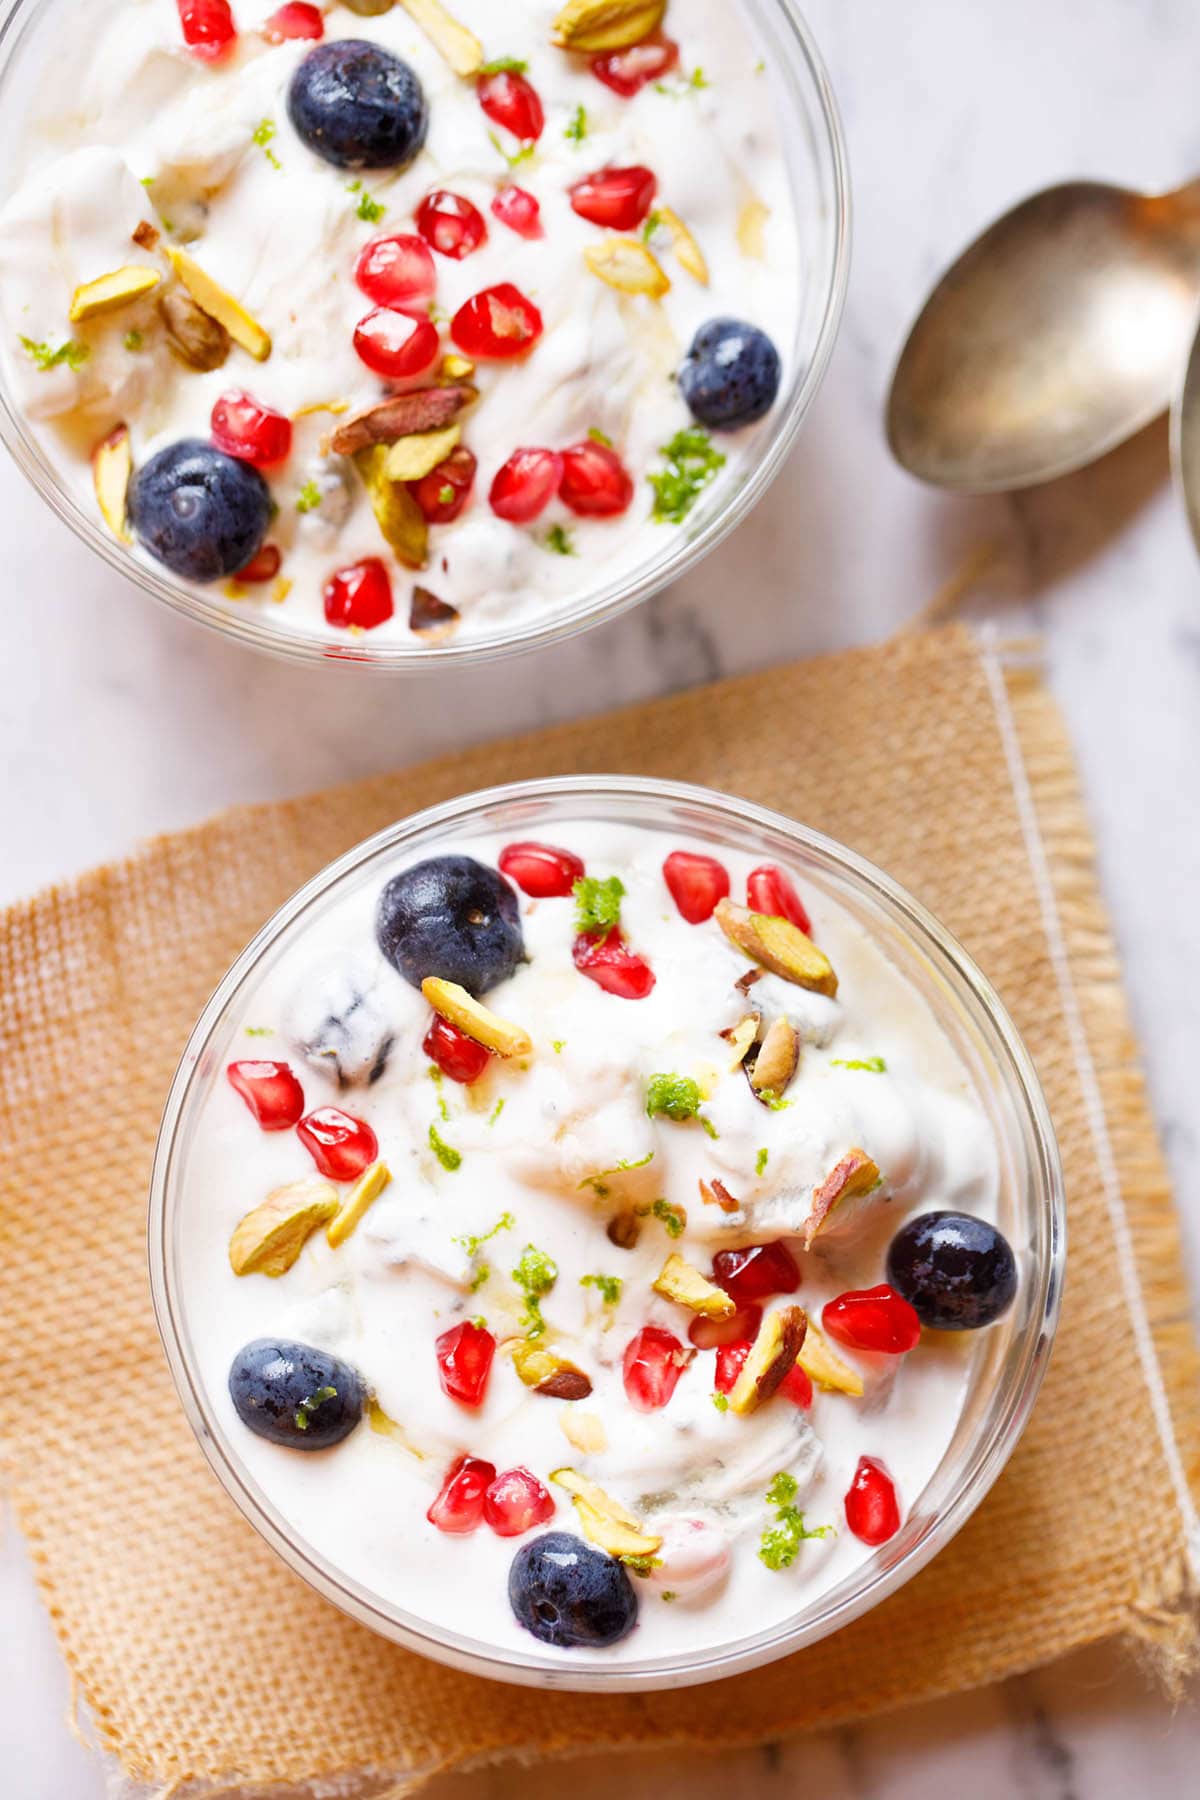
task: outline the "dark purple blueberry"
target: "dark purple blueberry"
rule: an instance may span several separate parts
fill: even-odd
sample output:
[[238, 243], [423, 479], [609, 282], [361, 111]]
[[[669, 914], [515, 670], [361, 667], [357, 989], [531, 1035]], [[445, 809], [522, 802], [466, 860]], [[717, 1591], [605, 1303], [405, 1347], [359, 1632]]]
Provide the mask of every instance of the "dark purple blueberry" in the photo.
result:
[[308, 1452], [329, 1448], [345, 1439], [360, 1422], [367, 1393], [361, 1378], [352, 1367], [326, 1352], [304, 1344], [285, 1340], [259, 1339], [245, 1345], [234, 1358], [229, 1373], [229, 1391], [240, 1420], [254, 1433], [276, 1444]]
[[916, 1310], [923, 1325], [939, 1330], [973, 1330], [992, 1324], [1006, 1312], [1016, 1294], [1018, 1279], [1015, 1257], [1006, 1237], [992, 1224], [972, 1215], [948, 1211], [934, 1211], [908, 1221], [894, 1237], [887, 1255], [887, 1280]]
[[181, 578], [209, 583], [238, 573], [262, 549], [271, 517], [271, 496], [265, 479], [250, 463], [230, 457], [202, 439], [185, 439], [164, 448], [135, 473], [129, 489], [129, 516], [139, 540], [149, 552]]
[[627, 1636], [638, 1620], [638, 1601], [625, 1567], [613, 1557], [570, 1534], [557, 1531], [540, 1536], [517, 1551], [509, 1573], [509, 1599], [518, 1622], [542, 1642], [565, 1648], [603, 1648]]
[[378, 944], [386, 960], [415, 988], [430, 976], [456, 983], [478, 997], [511, 976], [525, 956], [517, 894], [496, 870], [464, 855], [447, 855], [425, 861], [395, 877], [384, 889], [378, 904], [376, 926]]
[[698, 330], [679, 374], [680, 391], [695, 419], [710, 429], [735, 429], [761, 419], [776, 402], [781, 379], [781, 359], [771, 339], [758, 327], [730, 318], [715, 318]]
[[341, 169], [406, 169], [424, 147], [429, 121], [426, 97], [417, 75], [407, 63], [378, 45], [365, 40], [342, 38], [320, 43], [302, 60], [291, 82], [287, 102], [290, 121], [303, 142], [325, 161]]

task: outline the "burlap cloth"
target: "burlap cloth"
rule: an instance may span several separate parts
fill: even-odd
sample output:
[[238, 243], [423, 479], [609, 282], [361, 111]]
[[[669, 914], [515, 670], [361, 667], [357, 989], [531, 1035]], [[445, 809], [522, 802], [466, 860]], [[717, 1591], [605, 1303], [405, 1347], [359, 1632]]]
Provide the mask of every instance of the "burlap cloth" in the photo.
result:
[[[236, 810], [11, 910], [0, 924], [0, 1125], [5, 1193], [0, 1231], [0, 1425], [11, 1491], [44, 1596], [95, 1736], [135, 1781], [191, 1795], [275, 1782], [357, 1795], [407, 1792], [436, 1772], [494, 1758], [632, 1745], [726, 1746], [833, 1723], [1000, 1677], [1116, 1632], [1139, 1639], [1169, 1679], [1186, 1665], [1196, 1641], [1189, 1569], [1200, 1461], [1200, 1391], [1171, 1197], [1146, 1104], [1068, 746], [1034, 666], [984, 650], [958, 628], [746, 678], [292, 803]], [[1070, 1274], [1058, 1346], [1034, 1419], [1000, 1483], [959, 1538], [909, 1587], [834, 1639], [721, 1687], [606, 1699], [510, 1689], [455, 1674], [379, 1640], [312, 1594], [252, 1533], [209, 1473], [177, 1406], [151, 1318], [144, 1254], [144, 1198], [159, 1110], [188, 1028], [229, 961], [279, 902], [334, 855], [411, 809], [505, 779], [583, 770], [657, 773], [743, 794], [828, 831], [887, 867], [951, 926], [999, 988], [1038, 1063], [1060, 1138], [1070, 1200]]]

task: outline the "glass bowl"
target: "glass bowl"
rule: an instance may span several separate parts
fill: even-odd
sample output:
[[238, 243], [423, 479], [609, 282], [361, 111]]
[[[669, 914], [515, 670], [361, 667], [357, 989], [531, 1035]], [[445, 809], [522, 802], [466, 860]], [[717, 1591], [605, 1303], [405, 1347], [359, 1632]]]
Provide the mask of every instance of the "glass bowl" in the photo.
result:
[[[343, 646], [313, 630], [282, 628], [256, 609], [235, 606], [131, 555], [66, 485], [36, 433], [12, 398], [10, 377], [0, 354], [0, 437], [47, 504], [105, 561], [171, 608], [239, 642], [299, 663], [334, 659], [381, 670], [406, 672], [479, 662], [553, 643], [620, 614], [684, 575], [746, 518], [779, 472], [816, 397], [834, 345], [845, 299], [850, 253], [850, 200], [845, 145], [834, 96], [809, 28], [792, 0], [740, 0], [763, 47], [784, 129], [781, 135], [796, 204], [801, 256], [807, 274], [787, 365], [791, 374], [746, 463], [700, 499], [684, 526], [665, 534], [663, 548], [637, 569], [604, 581], [592, 592], [512, 631], [497, 630], [442, 645], [373, 644], [368, 637]], [[0, 166], [13, 168], [31, 98], [41, 93], [61, 30], [80, 0], [8, 0], [0, 32]]]
[[[924, 908], [875, 867], [824, 836], [756, 806], [703, 789], [631, 778], [581, 776], [525, 783], [461, 797], [387, 828], [328, 867], [281, 909], [243, 952], [210, 1001], [188, 1043], [167, 1102], [153, 1170], [149, 1220], [150, 1272], [158, 1325], [181, 1401], [208, 1460], [237, 1506], [293, 1570], [354, 1619], [417, 1652], [472, 1673], [517, 1683], [594, 1691], [643, 1691], [730, 1676], [811, 1644], [867, 1612], [918, 1572], [961, 1528], [1000, 1474], [1024, 1427], [1048, 1361], [1059, 1309], [1066, 1248], [1062, 1177], [1052, 1126], [1030, 1058], [994, 991], [961, 948]], [[204, 1098], [223, 1070], [250, 988], [269, 969], [289, 934], [320, 919], [351, 885], [432, 853], [479, 830], [555, 839], [567, 823], [583, 819], [672, 830], [710, 846], [781, 862], [841, 904], [870, 934], [928, 1004], [965, 1065], [995, 1135], [1000, 1175], [998, 1222], [1015, 1247], [1022, 1276], [1016, 1301], [1003, 1320], [973, 1340], [967, 1398], [951, 1443], [895, 1538], [782, 1623], [711, 1650], [576, 1669], [531, 1647], [519, 1655], [430, 1625], [323, 1564], [261, 1489], [212, 1409], [201, 1381], [184, 1298], [181, 1257], [183, 1176]]]

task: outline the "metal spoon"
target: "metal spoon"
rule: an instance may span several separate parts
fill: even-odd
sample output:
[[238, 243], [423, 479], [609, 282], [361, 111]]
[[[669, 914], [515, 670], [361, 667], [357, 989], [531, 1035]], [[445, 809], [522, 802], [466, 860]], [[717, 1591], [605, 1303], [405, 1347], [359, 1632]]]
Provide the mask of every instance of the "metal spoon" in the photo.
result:
[[1043, 482], [1084, 466], [1145, 426], [1168, 407], [1178, 382], [1200, 304], [1200, 179], [1168, 194], [1152, 196], [1097, 182], [1076, 181], [1051, 188], [1021, 203], [983, 234], [943, 276], [911, 331], [894, 375], [887, 411], [888, 441], [896, 458], [912, 473], [937, 486], [973, 493], [1008, 491]]
[[1195, 545], [1200, 551], [1200, 328], [1193, 341], [1182, 384], [1176, 394], [1171, 411], [1171, 457], [1176, 484], [1183, 500], [1188, 522]]

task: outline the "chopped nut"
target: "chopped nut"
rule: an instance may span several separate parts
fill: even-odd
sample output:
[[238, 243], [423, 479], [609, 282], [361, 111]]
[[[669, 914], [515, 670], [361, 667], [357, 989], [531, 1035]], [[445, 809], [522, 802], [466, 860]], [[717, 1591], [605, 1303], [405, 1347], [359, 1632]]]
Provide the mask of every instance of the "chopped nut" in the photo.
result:
[[639, 1519], [613, 1499], [596, 1484], [572, 1469], [566, 1468], [552, 1472], [551, 1480], [571, 1494], [585, 1537], [614, 1556], [639, 1558], [653, 1556], [661, 1547], [663, 1538], [645, 1532]]
[[408, 435], [395, 440], [389, 447], [385, 467], [388, 478], [393, 481], [418, 481], [433, 470], [457, 447], [462, 435], [462, 427], [456, 424], [440, 430]]
[[572, 1408], [563, 1410], [559, 1415], [560, 1428], [572, 1446], [585, 1454], [601, 1454], [608, 1448], [608, 1442], [606, 1432], [602, 1421], [596, 1414], [582, 1413]]
[[827, 958], [807, 936], [788, 920], [752, 912], [724, 898], [717, 905], [714, 916], [728, 939], [767, 970], [796, 985], [834, 997], [837, 992], [837, 978]]
[[716, 1178], [710, 1183], [700, 1179], [699, 1185], [702, 1201], [706, 1204], [719, 1206], [724, 1213], [730, 1214], [741, 1210], [741, 1202], [734, 1197], [722, 1181]]
[[733, 1299], [682, 1258], [678, 1253], [671, 1253], [652, 1285], [655, 1292], [688, 1308], [700, 1316], [712, 1319], [723, 1319], [732, 1316], [737, 1309]]
[[152, 251], [157, 248], [160, 242], [160, 232], [150, 221], [142, 220], [136, 227], [131, 235], [131, 241], [140, 247], [148, 251]]
[[541, 1340], [517, 1340], [512, 1352], [513, 1365], [522, 1383], [544, 1396], [571, 1401], [587, 1398], [592, 1392], [592, 1382], [584, 1372]]
[[815, 1384], [823, 1390], [842, 1392], [857, 1398], [863, 1394], [864, 1386], [861, 1376], [841, 1359], [817, 1327], [810, 1323], [797, 1359], [800, 1366]]
[[272, 341], [265, 329], [223, 288], [184, 251], [167, 245], [166, 253], [180, 281], [200, 308], [225, 328], [231, 338], [259, 362], [265, 362], [271, 355]]
[[800, 1053], [800, 1036], [784, 1015], [773, 1021], [756, 1056], [746, 1066], [748, 1081], [757, 1098], [765, 1101], [767, 1095], [781, 1096], [794, 1077], [799, 1065]]
[[865, 1197], [881, 1185], [882, 1177], [876, 1163], [860, 1149], [853, 1148], [814, 1191], [812, 1207], [805, 1225], [805, 1249], [811, 1248], [813, 1241], [826, 1225], [832, 1210], [844, 1200]]
[[271, 1192], [266, 1201], [245, 1216], [234, 1231], [229, 1247], [229, 1261], [236, 1276], [260, 1273], [277, 1279], [293, 1267], [310, 1235], [337, 1214], [340, 1204], [337, 1190], [326, 1181], [306, 1180], [292, 1183]]
[[730, 1409], [741, 1416], [752, 1413], [776, 1392], [796, 1362], [807, 1332], [807, 1316], [802, 1308], [790, 1306], [771, 1313], [764, 1322], [729, 1396]]
[[710, 278], [707, 262], [694, 236], [680, 217], [671, 208], [663, 206], [658, 208], [659, 221], [671, 235], [675, 252], [681, 265], [700, 285], [707, 286]]
[[391, 444], [404, 437], [441, 429], [450, 424], [477, 396], [477, 390], [469, 384], [433, 387], [392, 396], [346, 421], [331, 435], [330, 448], [337, 454], [350, 456], [378, 444]]
[[591, 272], [608, 285], [625, 294], [646, 295], [657, 300], [671, 290], [670, 280], [650, 250], [635, 239], [609, 235], [600, 244], [587, 246], [583, 257]]
[[344, 1201], [335, 1217], [326, 1226], [327, 1241], [332, 1248], [338, 1248], [351, 1236], [370, 1207], [391, 1181], [391, 1173], [383, 1162], [377, 1162], [366, 1170]]
[[127, 494], [133, 471], [133, 462], [130, 432], [126, 425], [120, 424], [97, 445], [92, 454], [93, 481], [101, 515], [115, 536], [123, 542], [131, 541], [126, 519]]
[[638, 1216], [630, 1210], [616, 1215], [610, 1220], [606, 1230], [607, 1238], [614, 1246], [628, 1250], [635, 1248], [641, 1235], [642, 1225]]
[[585, 1399], [593, 1392], [590, 1378], [582, 1372], [574, 1369], [563, 1368], [537, 1386], [536, 1392], [544, 1396], [570, 1402]]
[[413, 588], [410, 605], [409, 629], [421, 635], [426, 642], [432, 643], [442, 641], [452, 636], [458, 625], [461, 615], [455, 607], [443, 601], [426, 588], [418, 585]]
[[208, 372], [223, 366], [230, 352], [231, 340], [223, 325], [208, 315], [184, 290], [173, 290], [161, 296], [158, 302], [158, 309], [168, 335], [169, 347], [179, 360], [199, 372]]
[[361, 452], [353, 459], [361, 475], [383, 536], [400, 561], [412, 569], [422, 569], [426, 564], [428, 552], [428, 525], [416, 501], [406, 486], [388, 479], [385, 470], [387, 450], [381, 443]]
[[478, 38], [454, 19], [439, 0], [400, 0], [402, 7], [427, 36], [455, 74], [465, 78], [475, 76], [484, 64], [484, 50]]
[[733, 1057], [729, 1065], [730, 1071], [736, 1071], [745, 1061], [752, 1047], [759, 1041], [762, 1025], [762, 1013], [754, 1012], [745, 1016], [736, 1026], [723, 1031], [720, 1035], [727, 1040], [733, 1053]]
[[744, 997], [748, 997], [750, 991], [763, 977], [764, 971], [760, 968], [748, 969], [733, 985]]
[[558, 46], [575, 52], [586, 53], [626, 48], [639, 44], [659, 28], [666, 10], [666, 0], [567, 0], [554, 22], [554, 40]]
[[160, 285], [162, 277], [157, 271], [139, 265], [128, 265], [83, 284], [75, 289], [68, 316], [72, 323], [83, 322], [119, 309], [143, 297]]
[[736, 239], [742, 254], [750, 260], [765, 261], [766, 249], [765, 227], [771, 212], [764, 202], [752, 194], [744, 202], [740, 210], [736, 227]]
[[457, 984], [430, 976], [422, 984], [422, 993], [434, 1010], [470, 1037], [503, 1058], [527, 1057], [533, 1053], [533, 1041], [523, 1029], [500, 1018]]

